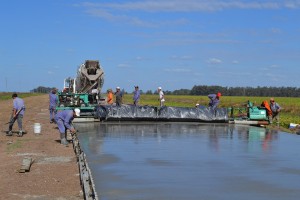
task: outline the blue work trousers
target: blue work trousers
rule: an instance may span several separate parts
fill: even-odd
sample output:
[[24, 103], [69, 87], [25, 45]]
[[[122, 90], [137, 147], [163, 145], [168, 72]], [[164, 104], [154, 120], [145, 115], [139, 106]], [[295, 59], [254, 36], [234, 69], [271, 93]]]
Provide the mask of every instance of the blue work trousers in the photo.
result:
[[18, 126], [20, 131], [21, 129], [22, 131], [22, 125], [23, 115], [22, 114], [18, 114], [16, 118], [14, 118], [12, 114], [9, 124], [9, 131], [11, 131], [14, 124], [17, 119]]
[[50, 117], [50, 121], [55, 121], [55, 116], [57, 112], [56, 107], [54, 106], [49, 106]]

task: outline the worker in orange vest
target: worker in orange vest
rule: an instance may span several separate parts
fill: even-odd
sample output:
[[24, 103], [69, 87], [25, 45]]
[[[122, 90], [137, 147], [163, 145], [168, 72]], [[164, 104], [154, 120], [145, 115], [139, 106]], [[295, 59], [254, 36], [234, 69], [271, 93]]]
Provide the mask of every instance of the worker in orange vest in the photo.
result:
[[267, 100], [264, 100], [261, 105], [261, 106], [266, 108], [267, 115], [270, 123], [272, 123], [272, 111], [269, 104]]
[[112, 89], [108, 89], [107, 92], [107, 103], [111, 105], [113, 104], [113, 94]]

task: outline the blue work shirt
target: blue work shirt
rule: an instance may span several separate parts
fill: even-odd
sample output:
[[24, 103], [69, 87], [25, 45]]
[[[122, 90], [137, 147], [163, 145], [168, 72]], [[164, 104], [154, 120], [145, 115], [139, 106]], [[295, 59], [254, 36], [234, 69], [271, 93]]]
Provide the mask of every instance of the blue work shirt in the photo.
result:
[[61, 120], [63, 121], [64, 125], [67, 129], [71, 129], [72, 127], [71, 123], [74, 118], [73, 114], [73, 110], [64, 110], [59, 112], [58, 112], [55, 117], [55, 119], [56, 121]]
[[18, 97], [16, 97], [13, 101], [13, 107], [16, 111], [17, 112], [21, 109], [23, 110], [18, 114], [24, 115], [25, 107], [25, 105], [23, 99], [22, 99]]
[[57, 104], [58, 100], [58, 98], [56, 94], [53, 94], [52, 92], [50, 93], [49, 94], [49, 98], [50, 108], [55, 108]]
[[140, 97], [140, 91], [139, 90], [135, 90], [134, 93], [133, 99], [134, 101], [138, 101]]
[[273, 113], [277, 113], [280, 108], [281, 110], [281, 108], [278, 103], [274, 102], [273, 104], [271, 103], [270, 102], [270, 107]]
[[213, 107], [211, 108], [216, 109], [220, 101], [217, 97], [217, 95], [215, 94], [209, 94], [208, 96], [209, 100], [210, 98], [209, 107]]

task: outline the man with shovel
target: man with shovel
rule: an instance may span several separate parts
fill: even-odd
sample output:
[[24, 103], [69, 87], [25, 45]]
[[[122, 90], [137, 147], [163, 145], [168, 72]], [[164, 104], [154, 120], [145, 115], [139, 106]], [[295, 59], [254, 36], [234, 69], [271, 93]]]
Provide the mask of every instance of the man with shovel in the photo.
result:
[[25, 105], [23, 99], [19, 98], [17, 94], [15, 92], [12, 96], [13, 100], [13, 109], [10, 121], [8, 124], [9, 124], [9, 129], [6, 135], [8, 136], [12, 136], [13, 135], [12, 131], [12, 127], [13, 127], [15, 121], [17, 120], [18, 124], [19, 131], [18, 136], [21, 137], [23, 136], [22, 122], [24, 114], [25, 109]]

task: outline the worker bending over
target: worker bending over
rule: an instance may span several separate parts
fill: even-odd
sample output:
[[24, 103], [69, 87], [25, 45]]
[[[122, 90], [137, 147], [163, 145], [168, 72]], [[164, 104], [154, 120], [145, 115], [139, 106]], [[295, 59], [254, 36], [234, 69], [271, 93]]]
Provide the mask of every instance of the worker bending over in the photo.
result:
[[80, 116], [80, 109], [76, 108], [73, 110], [65, 110], [61, 111], [56, 114], [55, 118], [59, 131], [60, 135], [61, 143], [62, 144], [66, 146], [68, 145], [67, 136], [66, 138], [67, 130], [68, 128], [73, 134], [77, 132], [76, 131], [72, 124], [72, 122], [75, 116]]
[[218, 106], [220, 101], [221, 93], [219, 92], [216, 94], [209, 94], [208, 97], [210, 99], [209, 103], [209, 107], [213, 108], [215, 110]]

